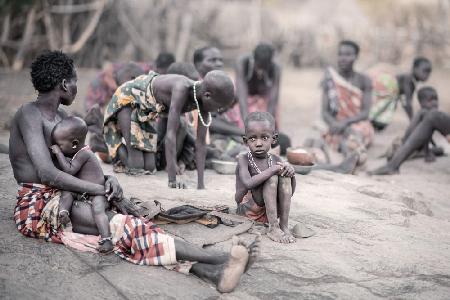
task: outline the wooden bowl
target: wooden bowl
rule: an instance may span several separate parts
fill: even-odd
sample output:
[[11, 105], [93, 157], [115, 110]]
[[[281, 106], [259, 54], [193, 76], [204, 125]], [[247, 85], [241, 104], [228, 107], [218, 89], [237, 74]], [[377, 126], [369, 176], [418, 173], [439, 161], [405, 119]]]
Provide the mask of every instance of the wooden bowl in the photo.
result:
[[313, 165], [314, 163], [314, 156], [307, 152], [305, 149], [301, 148], [288, 148], [287, 151], [287, 158], [288, 162], [294, 165], [309, 166]]
[[226, 175], [235, 174], [237, 165], [237, 162], [233, 161], [227, 161], [215, 160], [211, 160], [212, 166], [213, 168], [217, 173]]

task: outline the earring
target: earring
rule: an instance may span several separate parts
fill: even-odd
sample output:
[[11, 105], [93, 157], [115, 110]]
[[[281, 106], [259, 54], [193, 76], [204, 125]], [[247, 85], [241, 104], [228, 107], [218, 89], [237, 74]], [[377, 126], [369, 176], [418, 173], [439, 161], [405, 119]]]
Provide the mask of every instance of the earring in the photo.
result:
[[73, 145], [72, 148], [72, 149], [76, 149], [77, 147], [77, 145]]

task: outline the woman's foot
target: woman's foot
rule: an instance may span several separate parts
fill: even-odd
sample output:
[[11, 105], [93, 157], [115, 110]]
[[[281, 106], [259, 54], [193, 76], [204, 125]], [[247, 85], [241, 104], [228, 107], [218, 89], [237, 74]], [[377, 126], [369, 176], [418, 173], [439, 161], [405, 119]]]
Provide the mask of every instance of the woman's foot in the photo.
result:
[[[248, 261], [244, 271], [245, 274], [251, 266], [252, 266], [259, 256], [260, 255], [261, 235], [262, 234], [257, 234], [256, 238], [255, 239], [252, 243], [248, 244], [247, 244], [236, 236], [233, 237], [233, 244], [237, 244], [244, 246], [247, 250], [249, 255]], [[237, 243], [235, 242], [236, 238], [237, 239]]]
[[230, 255], [228, 261], [225, 263], [217, 284], [217, 290], [222, 293], [228, 293], [234, 290], [239, 283], [241, 275], [243, 274], [246, 269], [249, 259], [249, 250], [234, 239], [233, 240], [233, 244], [230, 251]]
[[111, 240], [109, 239], [101, 241], [99, 243], [98, 251], [103, 254], [107, 254], [113, 251], [114, 245], [113, 245]]
[[70, 215], [68, 211], [66, 210], [61, 210], [58, 214], [58, 218], [61, 225], [66, 226], [71, 222], [70, 217]]
[[370, 175], [389, 175], [398, 174], [399, 172], [399, 170], [392, 167], [388, 165], [386, 165], [369, 172], [367, 173]]

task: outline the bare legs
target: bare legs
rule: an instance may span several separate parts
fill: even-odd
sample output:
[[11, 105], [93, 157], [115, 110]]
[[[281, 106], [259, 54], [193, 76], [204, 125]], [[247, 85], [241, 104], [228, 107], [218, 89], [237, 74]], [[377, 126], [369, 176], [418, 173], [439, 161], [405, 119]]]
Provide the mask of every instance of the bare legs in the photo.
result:
[[[251, 191], [254, 200], [258, 205], [266, 207], [266, 212], [269, 224], [269, 232], [267, 233], [268, 237], [277, 242], [286, 243], [296, 242], [294, 238], [290, 233], [288, 227], [288, 221], [292, 191], [291, 178], [284, 177], [280, 177], [276, 174], [270, 178], [261, 186]], [[280, 222], [278, 221], [278, 217], [280, 218]]]
[[118, 124], [120, 128], [122, 135], [126, 142], [126, 146], [121, 146], [118, 150], [119, 159], [130, 169], [143, 169], [152, 172], [156, 170], [155, 158], [155, 154], [141, 151], [136, 149], [131, 146], [131, 107], [123, 107], [118, 113]]
[[390, 161], [385, 165], [369, 173], [375, 175], [385, 175], [397, 173], [401, 165], [414, 151], [427, 145], [432, 135], [435, 130], [439, 131], [442, 135], [447, 136], [450, 134], [450, 116], [444, 112], [436, 111], [432, 111], [427, 114], [422, 122], [420, 122], [404, 143], [399, 147]]
[[58, 218], [60, 223], [65, 226], [66, 225], [71, 222], [70, 221], [70, 214], [73, 201], [73, 197], [71, 192], [66, 191], [62, 191], [61, 194], [59, 207]]
[[239, 283], [241, 275], [248, 270], [255, 261], [260, 251], [260, 236], [258, 236], [252, 244], [246, 245], [238, 238], [234, 236], [232, 246], [229, 254], [217, 253], [200, 248], [182, 241], [175, 240], [175, 244], [177, 259], [184, 260], [197, 261], [198, 263], [194, 264], [191, 269], [192, 273], [203, 279], [214, 283], [217, 287], [218, 291], [223, 292], [231, 292]]
[[105, 211], [106, 211], [106, 207], [107, 201], [105, 197], [100, 195], [92, 197], [92, 209], [94, 217], [95, 223], [102, 239], [101, 243], [99, 247], [99, 252], [103, 253], [106, 252], [112, 251], [113, 245], [111, 240], [102, 240], [111, 237], [109, 226], [109, 221]]
[[[255, 240], [248, 245], [238, 238], [234, 236], [232, 246], [230, 252], [226, 253], [207, 250], [192, 244], [178, 240], [174, 240], [177, 260], [198, 261], [191, 269], [192, 273], [203, 279], [215, 283], [219, 292], [230, 292], [238, 285], [241, 275], [247, 271], [253, 264], [256, 260], [260, 253], [260, 236], [257, 236]], [[73, 231], [79, 233], [97, 235], [98, 231], [95, 222], [93, 212], [89, 203], [75, 201], [72, 210], [72, 217]], [[110, 218], [112, 215], [107, 214]]]

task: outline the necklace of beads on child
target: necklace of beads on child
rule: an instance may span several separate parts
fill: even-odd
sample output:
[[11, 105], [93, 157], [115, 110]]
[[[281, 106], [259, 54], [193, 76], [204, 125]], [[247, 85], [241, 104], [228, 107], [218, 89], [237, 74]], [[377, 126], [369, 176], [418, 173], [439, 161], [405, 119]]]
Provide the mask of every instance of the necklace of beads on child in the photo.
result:
[[193, 92], [194, 100], [196, 104], [198, 112], [198, 116], [200, 120], [200, 121], [203, 125], [204, 126], [208, 128], [211, 125], [212, 121], [212, 117], [210, 112], [208, 112], [208, 123], [205, 123], [201, 113], [200, 110], [199, 104], [197, 99], [196, 90], [196, 84], [201, 82], [199, 81], [195, 81], [193, 87]]
[[[248, 156], [248, 160], [251, 167], [256, 170], [256, 171], [259, 175], [261, 172], [261, 171], [254, 160], [252, 153], [249, 151], [247, 155]], [[273, 164], [272, 156], [269, 152], [267, 161], [269, 169]]]

